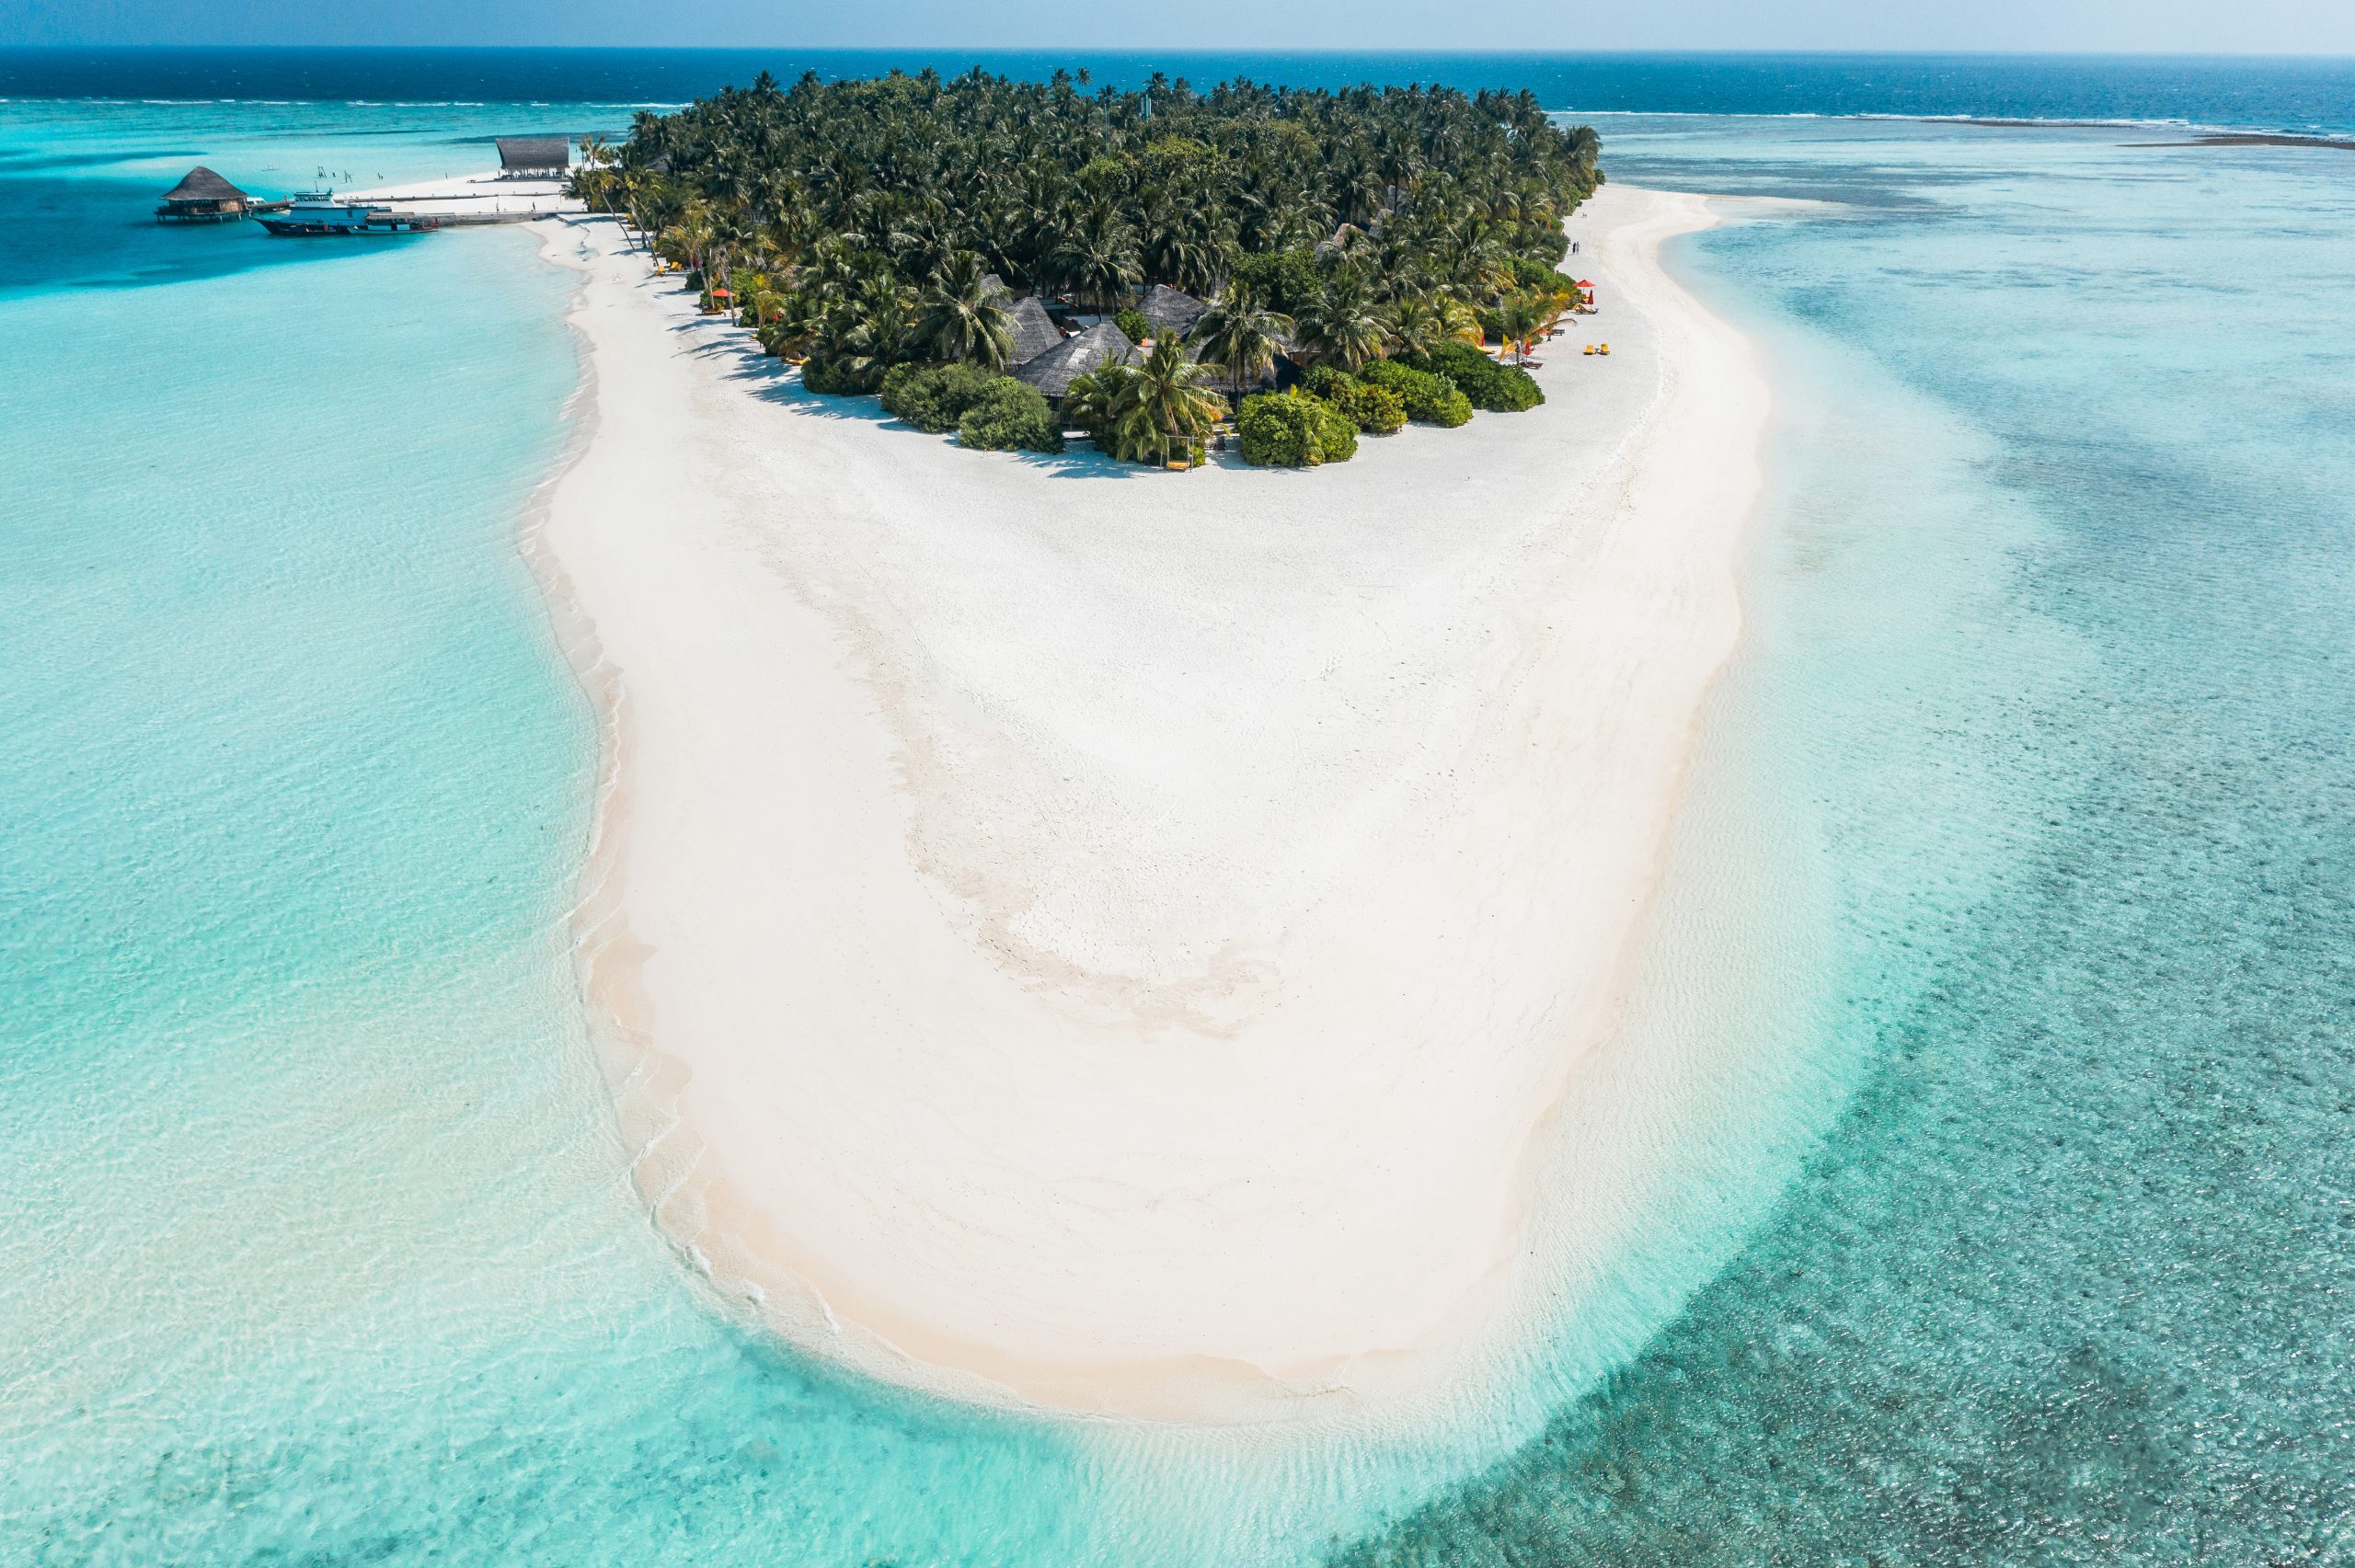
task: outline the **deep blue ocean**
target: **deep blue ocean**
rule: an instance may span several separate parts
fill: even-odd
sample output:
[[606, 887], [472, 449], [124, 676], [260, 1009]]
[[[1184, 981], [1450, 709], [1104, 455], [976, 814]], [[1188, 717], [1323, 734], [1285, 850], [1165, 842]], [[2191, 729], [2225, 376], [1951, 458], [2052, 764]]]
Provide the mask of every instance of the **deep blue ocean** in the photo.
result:
[[[2355, 156], [2335, 147], [2187, 145], [2190, 128], [2355, 134], [2355, 62], [1815, 57], [984, 56], [993, 69], [1521, 86], [1598, 126], [1614, 179], [1804, 200], [1683, 242], [1676, 270], [1762, 344], [1777, 386], [1768, 499], [1745, 563], [1745, 645], [1711, 705], [1661, 903], [1664, 928], [1745, 920], [1763, 977], [1656, 969], [1668, 1023], [1762, 1054], [1812, 1103], [1789, 1144], [1726, 1134], [1690, 1178], [1742, 1217], [1624, 1290], [1645, 1314], [1603, 1369], [1567, 1353], [1483, 1429], [1436, 1446], [1217, 1437], [969, 1411], [853, 1379], [730, 1326], [649, 1223], [580, 1024], [567, 922], [589, 830], [597, 738], [515, 539], [563, 443], [579, 367], [562, 315], [569, 285], [517, 230], [457, 232], [357, 254], [153, 224], [153, 198], [199, 161], [260, 192], [477, 170], [499, 133], [623, 131], [631, 114], [767, 70], [964, 69], [977, 57], [728, 52], [0, 52], [0, 1563], [787, 1563], [828, 1568], [2355, 1562]], [[1765, 1039], [1740, 1002], [1751, 984], [1813, 998]]]
[[1299, 52], [789, 50], [74, 49], [0, 50], [0, 97], [146, 99], [289, 99], [334, 103], [462, 102], [562, 106], [675, 105], [725, 85], [747, 85], [763, 69], [788, 83], [808, 70], [829, 79], [930, 67], [948, 76], [974, 68], [1041, 79], [1059, 67], [1087, 71], [1096, 84], [1135, 88], [1157, 71], [1200, 85], [1237, 77], [1310, 87], [1413, 83], [1532, 91], [1546, 108], [1579, 113], [1946, 117], [2062, 120], [2182, 121], [2225, 128], [2305, 132], [2355, 131], [2355, 60], [2171, 57], [1644, 53], [1563, 54]]

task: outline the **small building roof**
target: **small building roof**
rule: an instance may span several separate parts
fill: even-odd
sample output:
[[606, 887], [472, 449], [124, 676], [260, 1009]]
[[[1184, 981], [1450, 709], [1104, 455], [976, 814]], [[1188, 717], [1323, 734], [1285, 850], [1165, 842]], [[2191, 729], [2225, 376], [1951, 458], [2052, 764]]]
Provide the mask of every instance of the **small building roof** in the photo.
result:
[[999, 274], [993, 270], [984, 274], [981, 280], [982, 288], [984, 295], [994, 292], [1003, 292], [1010, 295], [1012, 292]]
[[1345, 222], [1338, 224], [1330, 235], [1316, 242], [1313, 253], [1320, 258], [1336, 249], [1345, 248], [1352, 236], [1363, 233], [1355, 224]]
[[1204, 303], [1183, 292], [1165, 284], [1155, 284], [1145, 295], [1138, 307], [1156, 335], [1185, 336], [1208, 308]]
[[1124, 364], [1134, 363], [1138, 357], [1135, 346], [1115, 324], [1106, 320], [1017, 365], [1012, 374], [1050, 397], [1060, 398], [1067, 392], [1073, 381], [1097, 369], [1108, 361]]
[[570, 143], [567, 137], [496, 138], [502, 170], [559, 168], [569, 168], [570, 164]]
[[190, 170], [177, 186], [164, 196], [164, 201], [243, 200], [250, 199], [247, 194], [208, 167], [200, 166]]
[[1013, 329], [1014, 344], [1012, 362], [1018, 366], [1053, 349], [1064, 340], [1037, 296], [1026, 296], [1006, 305]]

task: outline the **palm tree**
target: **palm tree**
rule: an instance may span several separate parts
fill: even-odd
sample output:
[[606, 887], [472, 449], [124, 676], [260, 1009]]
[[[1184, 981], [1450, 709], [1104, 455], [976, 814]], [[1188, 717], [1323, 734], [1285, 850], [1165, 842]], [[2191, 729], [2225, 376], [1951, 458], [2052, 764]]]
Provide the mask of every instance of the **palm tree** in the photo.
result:
[[982, 259], [971, 251], [956, 252], [932, 272], [919, 303], [914, 334], [938, 359], [972, 362], [993, 372], [1002, 372], [1011, 363], [1014, 349], [1012, 319], [1001, 292], [985, 287]]
[[1427, 356], [1456, 335], [1451, 331], [1446, 315], [1430, 295], [1407, 295], [1390, 304], [1382, 315], [1384, 331], [1398, 352]]
[[886, 243], [900, 263], [903, 276], [925, 277], [942, 269], [958, 250], [951, 235], [952, 223], [948, 210], [936, 195], [928, 193], [913, 209], [899, 215], [886, 234]]
[[1120, 406], [1112, 411], [1111, 428], [1115, 437], [1115, 455], [1128, 460], [1167, 463], [1174, 452], [1188, 452], [1211, 430], [1225, 409], [1223, 401], [1204, 385], [1205, 366], [1188, 359], [1175, 338], [1164, 337], [1124, 382]]
[[603, 138], [591, 133], [580, 140], [580, 163], [570, 180], [571, 192], [592, 211], [601, 211], [616, 180], [616, 171], [605, 166], [612, 155]]
[[1062, 406], [1063, 417], [1070, 425], [1094, 431], [1105, 430], [1132, 402], [1131, 387], [1137, 373], [1134, 368], [1121, 363], [1108, 354], [1094, 370], [1074, 378], [1065, 391]]
[[1434, 296], [1433, 303], [1441, 314], [1448, 336], [1455, 339], [1477, 345], [1483, 341], [1484, 334], [1476, 310], [1456, 292], [1442, 290]]
[[730, 281], [741, 322], [758, 330], [767, 327], [784, 310], [788, 297], [779, 286], [775, 275], [766, 270], [746, 269], [731, 274]]
[[1525, 294], [1517, 292], [1506, 296], [1499, 310], [1503, 338], [1512, 344], [1517, 366], [1522, 361], [1526, 342], [1543, 326], [1543, 314], [1537, 303]]
[[629, 225], [638, 231], [638, 243], [651, 251], [668, 213], [677, 205], [672, 192], [659, 176], [630, 169], [622, 174], [620, 190], [623, 212]]
[[1109, 314], [1143, 275], [1133, 232], [1107, 202], [1097, 202], [1068, 229], [1051, 261], [1056, 273], [1078, 299], [1095, 305], [1099, 314]]
[[1292, 317], [1266, 308], [1249, 289], [1236, 284], [1209, 308], [1197, 322], [1192, 336], [1203, 361], [1225, 370], [1230, 389], [1238, 398], [1245, 384], [1257, 385], [1271, 372], [1275, 357], [1295, 326]]
[[1301, 314], [1297, 325], [1297, 343], [1320, 361], [1351, 372], [1382, 354], [1388, 335], [1381, 314], [1373, 303], [1360, 274], [1346, 266], [1328, 280], [1319, 299]]
[[1196, 200], [1172, 211], [1154, 231], [1144, 251], [1149, 275], [1182, 289], [1206, 291], [1230, 262], [1234, 243], [1209, 206]]
[[657, 248], [676, 263], [700, 270], [704, 266], [706, 253], [717, 235], [702, 202], [689, 202], [676, 222], [662, 231], [657, 239]]
[[844, 361], [854, 372], [878, 382], [884, 370], [908, 357], [916, 346], [915, 319], [905, 292], [887, 274], [869, 279], [851, 305], [856, 323], [842, 339]]

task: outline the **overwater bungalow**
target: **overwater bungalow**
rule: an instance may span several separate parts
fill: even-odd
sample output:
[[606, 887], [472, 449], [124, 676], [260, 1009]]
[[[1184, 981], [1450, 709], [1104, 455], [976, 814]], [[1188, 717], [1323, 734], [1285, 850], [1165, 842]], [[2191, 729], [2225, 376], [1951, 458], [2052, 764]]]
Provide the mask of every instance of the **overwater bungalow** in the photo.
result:
[[1114, 323], [1101, 322], [1083, 332], [1066, 338], [1014, 369], [1013, 375], [1053, 400], [1060, 400], [1078, 376], [1091, 373], [1108, 360], [1123, 364], [1134, 364], [1139, 358], [1135, 346]]
[[164, 195], [155, 215], [160, 223], [215, 223], [243, 220], [258, 205], [253, 198], [206, 166], [194, 167], [175, 188]]

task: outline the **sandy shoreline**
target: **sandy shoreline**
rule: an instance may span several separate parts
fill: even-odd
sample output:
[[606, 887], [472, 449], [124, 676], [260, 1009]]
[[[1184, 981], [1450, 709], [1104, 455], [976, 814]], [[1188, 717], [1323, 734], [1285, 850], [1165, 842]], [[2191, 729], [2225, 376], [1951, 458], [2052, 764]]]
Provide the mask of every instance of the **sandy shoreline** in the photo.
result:
[[1524, 1297], [1535, 1135], [1584, 1054], [1612, 1028], [1631, 930], [1645, 906], [1701, 699], [1740, 630], [1732, 557], [1755, 497], [1767, 392], [1746, 343], [1659, 270], [1659, 243], [1711, 222], [1700, 200], [1611, 187], [1572, 223], [1613, 358], [1552, 350], [1542, 410], [1367, 441], [1355, 463], [1311, 474], [1123, 472], [1090, 453], [1057, 460], [968, 453], [799, 388], [592, 221], [541, 223], [549, 256], [588, 273], [579, 307], [592, 408], [532, 540], [567, 646], [608, 722], [608, 778], [580, 924], [583, 981], [649, 1201], [718, 1287], [797, 1342], [869, 1370], [951, 1392], [1108, 1413], [1223, 1422], [1419, 1397]]

